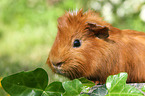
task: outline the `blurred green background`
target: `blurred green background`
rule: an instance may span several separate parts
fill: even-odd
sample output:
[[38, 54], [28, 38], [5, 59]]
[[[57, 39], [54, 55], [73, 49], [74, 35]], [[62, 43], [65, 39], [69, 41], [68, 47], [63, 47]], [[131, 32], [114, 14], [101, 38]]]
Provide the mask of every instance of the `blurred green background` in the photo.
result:
[[[145, 0], [0, 0], [0, 76], [1, 78], [8, 75], [18, 72], [23, 71], [32, 70], [36, 68], [41, 67], [48, 71], [50, 82], [58, 80], [62, 81], [66, 79], [61, 76], [55, 75], [54, 75], [45, 63], [50, 50], [56, 35], [57, 31], [57, 18], [65, 13], [65, 11], [72, 10], [78, 10], [82, 7], [86, 12], [88, 9], [92, 9], [97, 11], [101, 13], [102, 17], [104, 17], [105, 21], [109, 22], [110, 23], [114, 26], [121, 29], [131, 29], [145, 32]], [[0, 87], [0, 96], [6, 96], [6, 93]]]

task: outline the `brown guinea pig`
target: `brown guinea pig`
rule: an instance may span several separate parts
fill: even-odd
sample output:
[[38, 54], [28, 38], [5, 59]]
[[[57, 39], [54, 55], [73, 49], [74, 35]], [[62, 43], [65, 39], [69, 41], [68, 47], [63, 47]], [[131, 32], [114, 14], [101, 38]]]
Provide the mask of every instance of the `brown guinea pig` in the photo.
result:
[[63, 16], [58, 19], [58, 32], [54, 43], [51, 50], [48, 58], [47, 63], [53, 71], [54, 72], [65, 76], [71, 79], [73, 79], [81, 77], [85, 77], [93, 81], [99, 81], [105, 83], [106, 80], [108, 76], [122, 72], [126, 72], [128, 73], [128, 77], [127, 82], [145, 82], [145, 33], [132, 30], [121, 30], [112, 26], [104, 21], [102, 19], [96, 12], [90, 10], [90, 11], [83, 13], [81, 9], [77, 12], [66, 12]]

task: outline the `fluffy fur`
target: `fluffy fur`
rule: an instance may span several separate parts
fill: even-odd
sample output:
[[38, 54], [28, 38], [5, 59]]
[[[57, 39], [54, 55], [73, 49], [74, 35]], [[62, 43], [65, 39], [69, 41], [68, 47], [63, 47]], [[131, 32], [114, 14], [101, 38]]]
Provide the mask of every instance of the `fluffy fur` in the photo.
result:
[[[128, 77], [127, 82], [145, 82], [145, 33], [132, 30], [121, 30], [112, 26], [104, 21], [102, 19], [99, 15], [99, 14], [93, 11], [89, 11], [84, 13], [81, 10], [76, 13], [66, 12], [63, 16], [58, 19], [58, 32], [56, 38], [49, 55], [47, 62], [50, 67], [53, 71], [54, 72], [61, 74], [71, 79], [82, 77], [85, 77], [93, 81], [96, 81], [105, 82], [107, 77], [110, 75], [116, 74], [122, 72], [126, 72], [128, 73]], [[73, 43], [75, 39], [79, 39], [81, 42], [81, 46], [77, 48], [73, 48]], [[102, 28], [106, 27], [108, 30], [102, 30], [98, 29], [97, 30], [98, 26], [103, 26]], [[101, 35], [102, 36], [106, 35], [106, 37], [98, 37]], [[99, 35], [95, 35], [95, 34], [99, 34]]]

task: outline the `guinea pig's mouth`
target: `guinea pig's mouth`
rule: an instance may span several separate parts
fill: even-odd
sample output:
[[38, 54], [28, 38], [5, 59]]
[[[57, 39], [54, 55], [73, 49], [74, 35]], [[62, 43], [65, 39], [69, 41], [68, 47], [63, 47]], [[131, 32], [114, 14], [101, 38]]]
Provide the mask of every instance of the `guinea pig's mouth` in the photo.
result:
[[61, 69], [55, 69], [55, 73], [62, 75], [72, 80], [76, 78], [80, 78], [76, 76], [68, 71], [65, 71]]
[[62, 75], [66, 76], [66, 72], [64, 70], [58, 69], [56, 67], [55, 71], [56, 73]]

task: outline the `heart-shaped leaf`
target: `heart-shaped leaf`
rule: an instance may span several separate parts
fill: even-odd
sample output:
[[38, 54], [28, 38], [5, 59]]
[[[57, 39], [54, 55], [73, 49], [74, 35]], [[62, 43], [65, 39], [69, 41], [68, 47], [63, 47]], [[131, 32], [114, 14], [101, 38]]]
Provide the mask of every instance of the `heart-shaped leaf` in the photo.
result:
[[83, 85], [83, 88], [82, 92], [88, 93], [91, 87], [96, 86], [94, 85], [96, 84], [91, 81], [87, 79], [82, 77], [83, 78], [79, 78], [79, 82], [80, 80]]
[[82, 84], [79, 80], [75, 79], [75, 80], [63, 82], [63, 86], [65, 90], [65, 94], [64, 92], [63, 96], [79, 96], [82, 90], [83, 85]]
[[106, 82], [106, 86], [108, 90], [108, 96], [121, 96], [119, 95], [126, 96], [127, 94], [127, 96], [131, 95], [136, 96], [143, 96], [143, 95], [139, 90], [134, 87], [130, 85], [126, 85], [127, 75], [127, 73], [120, 73], [116, 75], [112, 75], [108, 77]]
[[33, 71], [27, 72], [22, 72], [12, 75], [9, 76], [4, 78], [1, 82], [2, 82], [2, 86], [5, 90], [7, 92], [12, 96], [41, 96], [46, 87], [47, 87], [48, 83], [48, 76], [46, 72], [46, 71], [41, 68], [39, 68]]
[[53, 82], [47, 86], [47, 89], [46, 87], [45, 92], [42, 93], [45, 93], [41, 96], [61, 96], [61, 94], [65, 92], [65, 91], [62, 85], [62, 82], [54, 81], [56, 82]]
[[91, 81], [85, 78], [79, 78], [79, 79], [83, 85], [84, 86], [91, 87], [96, 86], [94, 85], [96, 84]]

